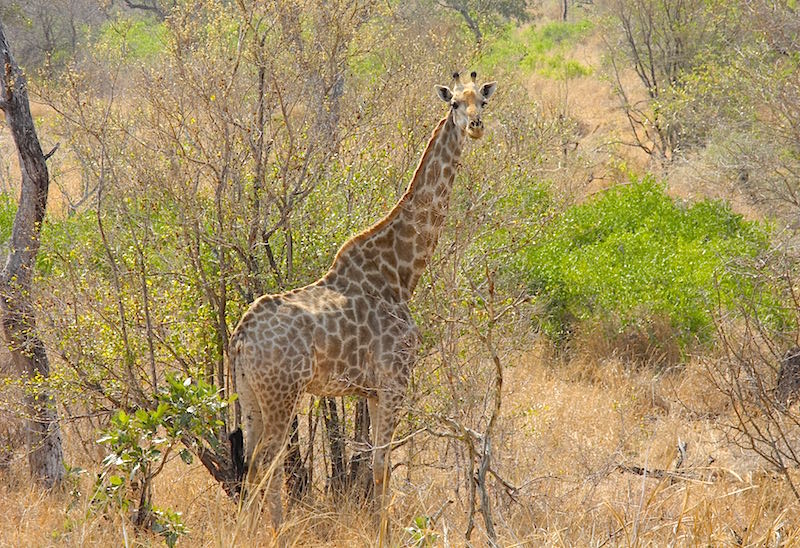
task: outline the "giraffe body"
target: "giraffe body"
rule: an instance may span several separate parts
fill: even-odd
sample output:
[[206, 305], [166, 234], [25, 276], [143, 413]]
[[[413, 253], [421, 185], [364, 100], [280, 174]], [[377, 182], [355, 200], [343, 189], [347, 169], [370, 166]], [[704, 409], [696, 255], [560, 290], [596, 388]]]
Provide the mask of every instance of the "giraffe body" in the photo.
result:
[[479, 115], [496, 84], [476, 85], [474, 72], [472, 83], [461, 84], [457, 76], [454, 90], [438, 85], [438, 96], [452, 105], [448, 115], [437, 125], [406, 193], [386, 217], [342, 246], [328, 272], [313, 284], [281, 294], [261, 296], [248, 308], [231, 337], [229, 351], [235, 374], [244, 430], [244, 458], [249, 468], [263, 470], [272, 465], [267, 498], [274, 527], [281, 523], [282, 466], [273, 461], [283, 448], [299, 398], [306, 392], [322, 396], [358, 395], [368, 398], [373, 437], [373, 469], [376, 495], [384, 502], [388, 494], [389, 448], [419, 344], [419, 333], [407, 304], [435, 248], [447, 212], [453, 180], [465, 137], [479, 138], [484, 130]]

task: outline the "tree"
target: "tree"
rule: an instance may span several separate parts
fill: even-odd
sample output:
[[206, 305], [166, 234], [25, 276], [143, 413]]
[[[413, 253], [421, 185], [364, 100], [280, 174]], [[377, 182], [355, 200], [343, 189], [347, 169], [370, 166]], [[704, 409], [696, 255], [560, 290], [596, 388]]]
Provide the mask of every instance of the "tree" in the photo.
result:
[[[636, 146], [663, 162], [668, 162], [683, 143], [683, 137], [691, 132], [682, 132], [679, 117], [670, 115], [669, 103], [672, 97], [680, 94], [684, 85], [684, 77], [698, 64], [701, 50], [710, 46], [714, 39], [707, 3], [697, 0], [684, 0], [677, 2], [661, 0], [611, 0], [607, 5], [617, 38], [606, 39], [607, 57], [610, 63], [616, 91], [629, 122]], [[636, 91], [629, 88], [621, 75], [628, 66], [633, 67], [646, 92], [646, 99], [638, 99]], [[607, 35], [614, 36], [614, 30]]]
[[31, 292], [33, 271], [40, 242], [40, 232], [45, 213], [48, 192], [49, 178], [46, 161], [55, 149], [46, 155], [42, 151], [30, 111], [24, 74], [11, 55], [2, 24], [0, 24], [0, 53], [4, 67], [0, 75], [0, 109], [3, 110], [17, 149], [21, 176], [21, 193], [12, 231], [9, 256], [0, 277], [0, 308], [2, 312], [3, 331], [16, 368], [29, 384], [26, 390], [25, 403], [28, 413], [26, 431], [26, 446], [32, 475], [47, 487], [52, 487], [63, 479], [64, 470], [60, 428], [54, 399], [42, 382], [47, 380], [50, 372], [49, 361], [43, 342], [37, 334]]
[[131, 9], [141, 10], [149, 13], [155, 16], [158, 20], [163, 21], [171, 10], [175, 7], [176, 1], [144, 0], [139, 1], [135, 0], [124, 0], [124, 4]]
[[92, 0], [0, 0], [0, 15], [5, 23], [7, 35], [15, 45], [15, 56], [23, 67], [31, 69], [35, 66], [60, 66], [76, 53], [79, 41], [84, 38], [89, 25], [99, 23], [104, 17], [100, 4]]
[[440, 6], [458, 12], [463, 18], [467, 26], [474, 35], [477, 43], [481, 43], [483, 36], [481, 29], [482, 20], [498, 15], [505, 18], [510, 18], [522, 22], [527, 21], [529, 17], [528, 9], [532, 3], [530, 0], [436, 0]]

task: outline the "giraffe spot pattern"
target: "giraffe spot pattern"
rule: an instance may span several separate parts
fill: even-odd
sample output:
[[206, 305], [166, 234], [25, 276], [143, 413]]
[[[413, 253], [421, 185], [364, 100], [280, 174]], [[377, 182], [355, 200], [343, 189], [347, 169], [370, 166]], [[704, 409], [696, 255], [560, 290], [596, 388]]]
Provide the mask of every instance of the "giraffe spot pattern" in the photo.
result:
[[[382, 221], [343, 244], [329, 272], [314, 284], [278, 295], [261, 296], [246, 311], [231, 337], [229, 350], [243, 413], [246, 462], [267, 464], [279, 452], [299, 395], [306, 391], [321, 395], [359, 394], [369, 398], [370, 414], [375, 433], [374, 482], [379, 487], [388, 475], [388, 446], [421, 338], [407, 304], [436, 244], [446, 215], [454, 176], [465, 134], [456, 124], [453, 111], [437, 125], [405, 195]], [[268, 498], [274, 526], [281, 519], [280, 493], [282, 466], [276, 466]], [[475, 111], [477, 83], [460, 84], [456, 94]], [[262, 448], [256, 456], [256, 445]]]

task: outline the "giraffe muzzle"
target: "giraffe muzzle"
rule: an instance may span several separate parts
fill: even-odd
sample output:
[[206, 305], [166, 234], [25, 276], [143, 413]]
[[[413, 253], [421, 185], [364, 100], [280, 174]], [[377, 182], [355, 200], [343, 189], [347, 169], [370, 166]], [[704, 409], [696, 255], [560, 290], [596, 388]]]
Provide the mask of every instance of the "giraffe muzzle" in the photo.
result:
[[484, 127], [482, 120], [478, 119], [470, 120], [467, 133], [471, 138], [476, 139], [480, 138], [483, 135]]

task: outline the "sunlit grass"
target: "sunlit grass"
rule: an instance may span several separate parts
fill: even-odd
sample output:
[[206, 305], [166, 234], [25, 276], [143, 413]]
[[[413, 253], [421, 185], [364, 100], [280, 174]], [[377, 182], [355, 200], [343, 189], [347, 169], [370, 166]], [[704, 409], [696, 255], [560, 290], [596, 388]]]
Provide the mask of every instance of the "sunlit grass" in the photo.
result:
[[[548, 351], [521, 356], [507, 370], [505, 403], [497, 438], [495, 469], [520, 489], [510, 499], [496, 483], [492, 487], [498, 533], [503, 546], [518, 543], [583, 545], [612, 544], [729, 544], [736, 534], [747, 540], [744, 545], [764, 545], [777, 537], [798, 540], [800, 508], [779, 476], [763, 472], [756, 462], [726, 441], [721, 426], [728, 416], [723, 399], [707, 399], [710, 386], [700, 363], [691, 363], [685, 370], [655, 379], [647, 372], [631, 373], [622, 362], [581, 357], [555, 368]], [[201, 465], [187, 466], [177, 458], [171, 460], [155, 484], [155, 504], [181, 512], [189, 533], [178, 542], [184, 546], [310, 546], [379, 545], [374, 512], [352, 501], [334, 499], [317, 490], [302, 503], [287, 509], [286, 522], [277, 535], [268, 525], [267, 513], [255, 511], [255, 523], [239, 512]], [[126, 514], [94, 514], [90, 502], [94, 470], [71, 478], [63, 492], [44, 494], [26, 480], [25, 462], [18, 462], [0, 477], [0, 508], [6, 524], [0, 530], [0, 545], [43, 546], [159, 545], [162, 541], [153, 533], [137, 531]], [[404, 469], [393, 478], [394, 499], [389, 514], [390, 546], [413, 544], [420, 523], [430, 524], [423, 537], [462, 546], [467, 522], [466, 490], [455, 491], [452, 470], [415, 466], [407, 477]], [[678, 439], [688, 443], [688, 460], [681, 466], [688, 480], [648, 479], [616, 470], [619, 462], [666, 470], [674, 466]], [[433, 446], [416, 460], [434, 463], [444, 446]], [[68, 461], [79, 462], [86, 457], [76, 445], [68, 446]], [[472, 540], [481, 546], [486, 540], [478, 518]]]

